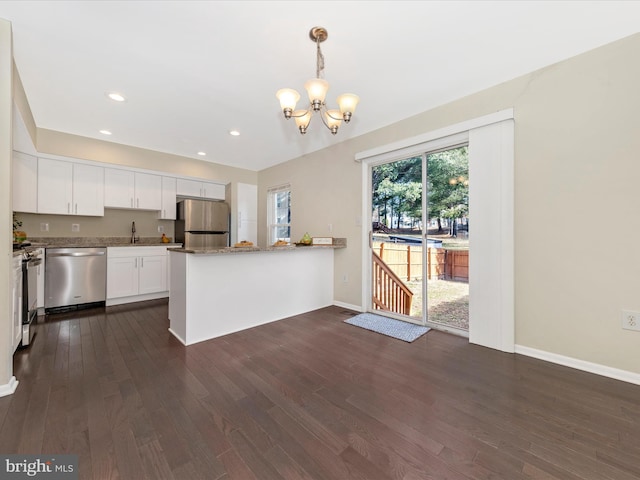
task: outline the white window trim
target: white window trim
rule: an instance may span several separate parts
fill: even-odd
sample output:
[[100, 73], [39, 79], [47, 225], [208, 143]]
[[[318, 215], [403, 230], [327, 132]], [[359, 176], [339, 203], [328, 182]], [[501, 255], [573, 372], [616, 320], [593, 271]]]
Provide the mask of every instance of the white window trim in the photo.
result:
[[371, 308], [371, 251], [369, 247], [371, 224], [371, 214], [369, 206], [371, 195], [370, 166], [419, 155], [441, 148], [458, 145], [468, 138], [469, 144], [470, 191], [470, 208], [480, 221], [475, 222], [472, 234], [473, 248], [478, 248], [482, 255], [470, 255], [470, 319], [469, 342], [508, 352], [515, 351], [514, 255], [514, 109], [508, 109], [435, 130], [421, 135], [357, 153], [354, 160], [362, 162], [362, 215], [364, 227], [362, 231], [362, 308], [364, 312]]
[[[291, 223], [283, 224], [277, 224], [274, 217], [275, 207], [274, 202], [275, 194], [288, 191], [291, 195], [291, 184], [285, 184], [277, 186], [271, 187], [267, 189], [267, 220], [268, 242], [269, 244], [273, 244], [277, 239], [273, 237], [273, 231], [275, 226], [287, 226], [291, 227]], [[290, 204], [289, 208], [291, 208]]]

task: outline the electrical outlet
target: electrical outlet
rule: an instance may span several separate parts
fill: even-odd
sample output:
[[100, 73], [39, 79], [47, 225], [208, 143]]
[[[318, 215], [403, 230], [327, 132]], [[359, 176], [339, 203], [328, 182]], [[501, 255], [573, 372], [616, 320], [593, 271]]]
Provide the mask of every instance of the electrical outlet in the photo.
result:
[[349, 279], [348, 278], [348, 274], [344, 273], [346, 274], [343, 274], [342, 278], [342, 282], [344, 283], [348, 283]]
[[40, 223], [40, 230], [41, 232], [45, 232], [49, 231], [49, 224], [47, 223]]
[[328, 225], [328, 232], [331, 233], [332, 231], [332, 225], [330, 222]]
[[640, 312], [622, 310], [622, 328], [629, 330], [640, 331]]
[[164, 226], [160, 225], [157, 227], [158, 233], [164, 233]]
[[80, 230], [80, 225], [78, 224], [72, 224], [71, 232], [79, 232]]

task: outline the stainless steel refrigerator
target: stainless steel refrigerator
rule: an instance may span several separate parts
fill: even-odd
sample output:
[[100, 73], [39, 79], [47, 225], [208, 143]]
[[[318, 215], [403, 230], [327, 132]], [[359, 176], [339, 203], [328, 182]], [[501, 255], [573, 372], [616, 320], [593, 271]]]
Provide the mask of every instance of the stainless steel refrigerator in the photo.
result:
[[201, 249], [225, 247], [229, 246], [230, 213], [228, 204], [222, 201], [216, 201], [193, 199], [182, 199], [177, 204], [177, 219], [175, 225], [176, 242], [183, 243], [184, 248]]

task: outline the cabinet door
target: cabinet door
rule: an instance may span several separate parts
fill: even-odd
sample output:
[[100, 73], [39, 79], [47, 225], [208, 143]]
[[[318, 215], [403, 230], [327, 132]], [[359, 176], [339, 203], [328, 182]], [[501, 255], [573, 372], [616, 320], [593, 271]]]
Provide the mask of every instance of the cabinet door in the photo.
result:
[[198, 197], [202, 197], [202, 182], [198, 181], [189, 180], [183, 179], [177, 179], [176, 186], [177, 191], [176, 192], [178, 196]]
[[257, 244], [257, 185], [238, 183], [237, 188], [237, 237], [238, 241], [246, 240]]
[[118, 169], [104, 168], [104, 206], [115, 208], [134, 208], [135, 184], [134, 172]]
[[237, 186], [237, 198], [238, 206], [237, 204], [238, 211], [241, 215], [243, 221], [257, 221], [257, 204], [258, 200], [257, 189], [257, 185], [238, 183]]
[[107, 299], [119, 298], [138, 294], [138, 257], [119, 257], [117, 258], [108, 258], [107, 263]]
[[166, 272], [167, 258], [165, 253], [161, 255], [155, 256], [145, 256], [139, 258], [139, 285], [138, 294], [144, 294], [167, 291]]
[[73, 214], [91, 216], [104, 216], [104, 168], [95, 166], [80, 164], [74, 164], [73, 171]]
[[13, 211], [22, 212], [37, 213], [37, 189], [38, 181], [37, 177], [38, 165], [38, 161], [37, 157], [13, 151], [12, 178]]
[[171, 177], [162, 177], [162, 208], [159, 214], [159, 218], [161, 219], [176, 220], [176, 179]]
[[44, 308], [45, 298], [44, 291], [45, 283], [44, 285], [45, 277], [45, 254], [44, 249], [37, 249], [36, 251], [39, 255], [42, 260], [42, 263], [36, 267], [37, 279], [37, 299], [36, 308]]
[[202, 182], [202, 197], [210, 199], [221, 200], [225, 200], [225, 185], [215, 183], [207, 182]]
[[22, 271], [21, 258], [17, 262], [14, 258], [13, 269], [13, 276], [12, 297], [13, 303], [12, 314], [13, 312], [12, 321], [12, 343], [13, 351], [16, 350], [21, 341], [22, 335], [22, 297], [23, 293], [22, 282]]
[[157, 175], [139, 173], [135, 173], [135, 191], [136, 195], [135, 204], [135, 208], [150, 210], [162, 210], [161, 192], [162, 188], [161, 183], [161, 177]]
[[71, 214], [73, 198], [73, 163], [50, 159], [38, 158], [38, 197], [37, 201], [38, 205], [38, 213], [61, 214]]

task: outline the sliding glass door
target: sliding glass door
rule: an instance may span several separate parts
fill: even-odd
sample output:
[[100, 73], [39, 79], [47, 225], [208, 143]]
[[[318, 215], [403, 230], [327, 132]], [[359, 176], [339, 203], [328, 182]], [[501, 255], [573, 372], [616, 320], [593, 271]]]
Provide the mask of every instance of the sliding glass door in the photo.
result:
[[454, 330], [468, 330], [468, 271], [469, 243], [468, 189], [469, 185], [467, 146], [458, 147], [370, 166], [371, 209], [370, 256], [371, 300], [370, 311], [415, 323]]

